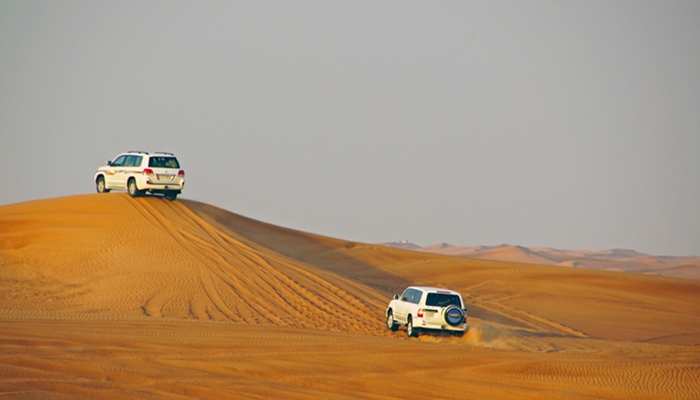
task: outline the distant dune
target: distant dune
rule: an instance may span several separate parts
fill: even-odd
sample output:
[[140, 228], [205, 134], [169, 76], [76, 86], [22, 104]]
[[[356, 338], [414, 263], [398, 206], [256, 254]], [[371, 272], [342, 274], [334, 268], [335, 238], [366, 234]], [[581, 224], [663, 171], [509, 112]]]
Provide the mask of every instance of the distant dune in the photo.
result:
[[696, 279], [700, 279], [700, 256], [689, 257], [653, 256], [640, 253], [632, 250], [614, 249], [598, 251], [580, 250], [561, 250], [542, 247], [529, 249], [525, 247], [505, 244], [494, 246], [454, 246], [444, 243], [428, 246], [420, 246], [415, 244], [399, 242], [388, 242], [381, 245], [397, 248], [455, 256], [504, 261], [583, 268], [640, 273], [663, 276]]
[[[531, 398], [691, 399], [700, 394], [700, 280], [605, 271], [601, 266], [625, 258], [633, 265], [684, 276], [695, 268], [695, 259], [655, 258], [627, 251], [577, 252], [509, 246], [462, 248], [442, 244], [418, 251], [335, 239], [263, 223], [202, 203], [185, 200], [171, 202], [157, 197], [130, 198], [127, 194], [111, 193], [66, 197], [0, 206], [0, 397], [16, 399], [282, 398], [383, 399], [407, 397], [456, 399]], [[416, 339], [406, 339], [405, 331], [391, 332], [384, 327], [384, 310], [390, 298], [410, 284], [445, 287], [462, 292], [468, 309], [470, 330], [463, 338], [427, 333]], [[494, 262], [490, 255], [509, 259]]]

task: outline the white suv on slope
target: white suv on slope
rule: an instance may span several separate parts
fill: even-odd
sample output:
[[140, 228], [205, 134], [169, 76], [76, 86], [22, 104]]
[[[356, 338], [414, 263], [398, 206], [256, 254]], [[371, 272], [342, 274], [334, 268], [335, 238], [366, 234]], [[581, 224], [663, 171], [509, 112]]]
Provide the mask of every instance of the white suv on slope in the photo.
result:
[[159, 152], [151, 153], [140, 151], [131, 151], [119, 155], [112, 161], [107, 161], [107, 165], [98, 168], [94, 178], [98, 193], [105, 193], [113, 189], [126, 190], [133, 198], [145, 193], [156, 194], [163, 194], [168, 200], [175, 200], [178, 194], [180, 194], [185, 184], [185, 175], [184, 170], [180, 169], [180, 164], [173, 153]]
[[440, 330], [449, 331], [456, 336], [462, 336], [467, 328], [467, 312], [461, 295], [457, 292], [451, 290], [429, 287], [410, 286], [406, 289], [401, 296], [395, 295], [389, 304], [386, 313], [386, 325], [389, 330], [396, 331], [400, 325], [406, 325], [406, 330], [408, 337], [417, 337], [420, 330]]

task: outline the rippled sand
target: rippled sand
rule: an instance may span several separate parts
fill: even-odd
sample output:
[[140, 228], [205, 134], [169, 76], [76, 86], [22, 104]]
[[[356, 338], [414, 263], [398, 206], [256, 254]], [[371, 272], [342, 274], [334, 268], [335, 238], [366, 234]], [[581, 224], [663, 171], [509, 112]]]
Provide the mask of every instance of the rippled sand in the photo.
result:
[[[0, 398], [406, 398], [699, 398], [700, 386], [700, 281], [623, 273], [451, 257], [328, 238], [262, 223], [202, 203], [145, 197], [133, 199], [124, 194], [111, 193], [49, 199], [0, 207]], [[404, 331], [390, 332], [384, 328], [384, 310], [391, 296], [412, 284], [448, 287], [462, 293], [468, 306], [470, 330], [462, 339], [427, 333], [416, 339], [407, 339]]]

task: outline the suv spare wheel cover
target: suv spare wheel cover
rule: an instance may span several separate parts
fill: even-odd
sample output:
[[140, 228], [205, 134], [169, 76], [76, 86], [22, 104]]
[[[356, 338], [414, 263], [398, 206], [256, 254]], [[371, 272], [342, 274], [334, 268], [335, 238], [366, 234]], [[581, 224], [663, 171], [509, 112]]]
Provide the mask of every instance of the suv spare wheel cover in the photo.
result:
[[452, 306], [445, 311], [445, 321], [450, 325], [455, 326], [459, 325], [462, 321], [464, 315], [462, 310], [456, 307]]

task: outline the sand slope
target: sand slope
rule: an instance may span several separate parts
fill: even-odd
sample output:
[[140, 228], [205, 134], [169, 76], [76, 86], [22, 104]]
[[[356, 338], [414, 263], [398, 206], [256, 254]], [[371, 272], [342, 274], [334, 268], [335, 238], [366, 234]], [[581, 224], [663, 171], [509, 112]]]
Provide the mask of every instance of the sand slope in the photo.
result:
[[[158, 198], [133, 198], [117, 193], [49, 199], [0, 207], [0, 393], [8, 398], [399, 398], [411, 393], [420, 398], [532, 398], [697, 398], [700, 388], [700, 281], [543, 265], [501, 262], [417, 252], [335, 239], [266, 224], [201, 203], [186, 200], [171, 202]], [[460, 291], [468, 304], [471, 330], [461, 339], [431, 333], [409, 341], [403, 331], [392, 333], [383, 328], [383, 312], [390, 296], [411, 284], [444, 286]]]
[[[338, 276], [266, 249], [256, 250], [244, 242], [220, 232], [202, 220], [180, 202], [170, 202], [157, 198], [134, 199], [122, 194], [104, 196], [86, 196], [39, 202], [28, 210], [21, 205], [9, 207], [11, 215], [4, 218], [2, 239], [4, 268], [7, 272], [8, 309], [103, 313], [211, 320], [356, 331], [376, 331], [375, 316], [370, 317], [384, 299], [377, 291], [351, 284]], [[358, 323], [352, 323], [346, 313], [349, 304], [357, 310]]]

